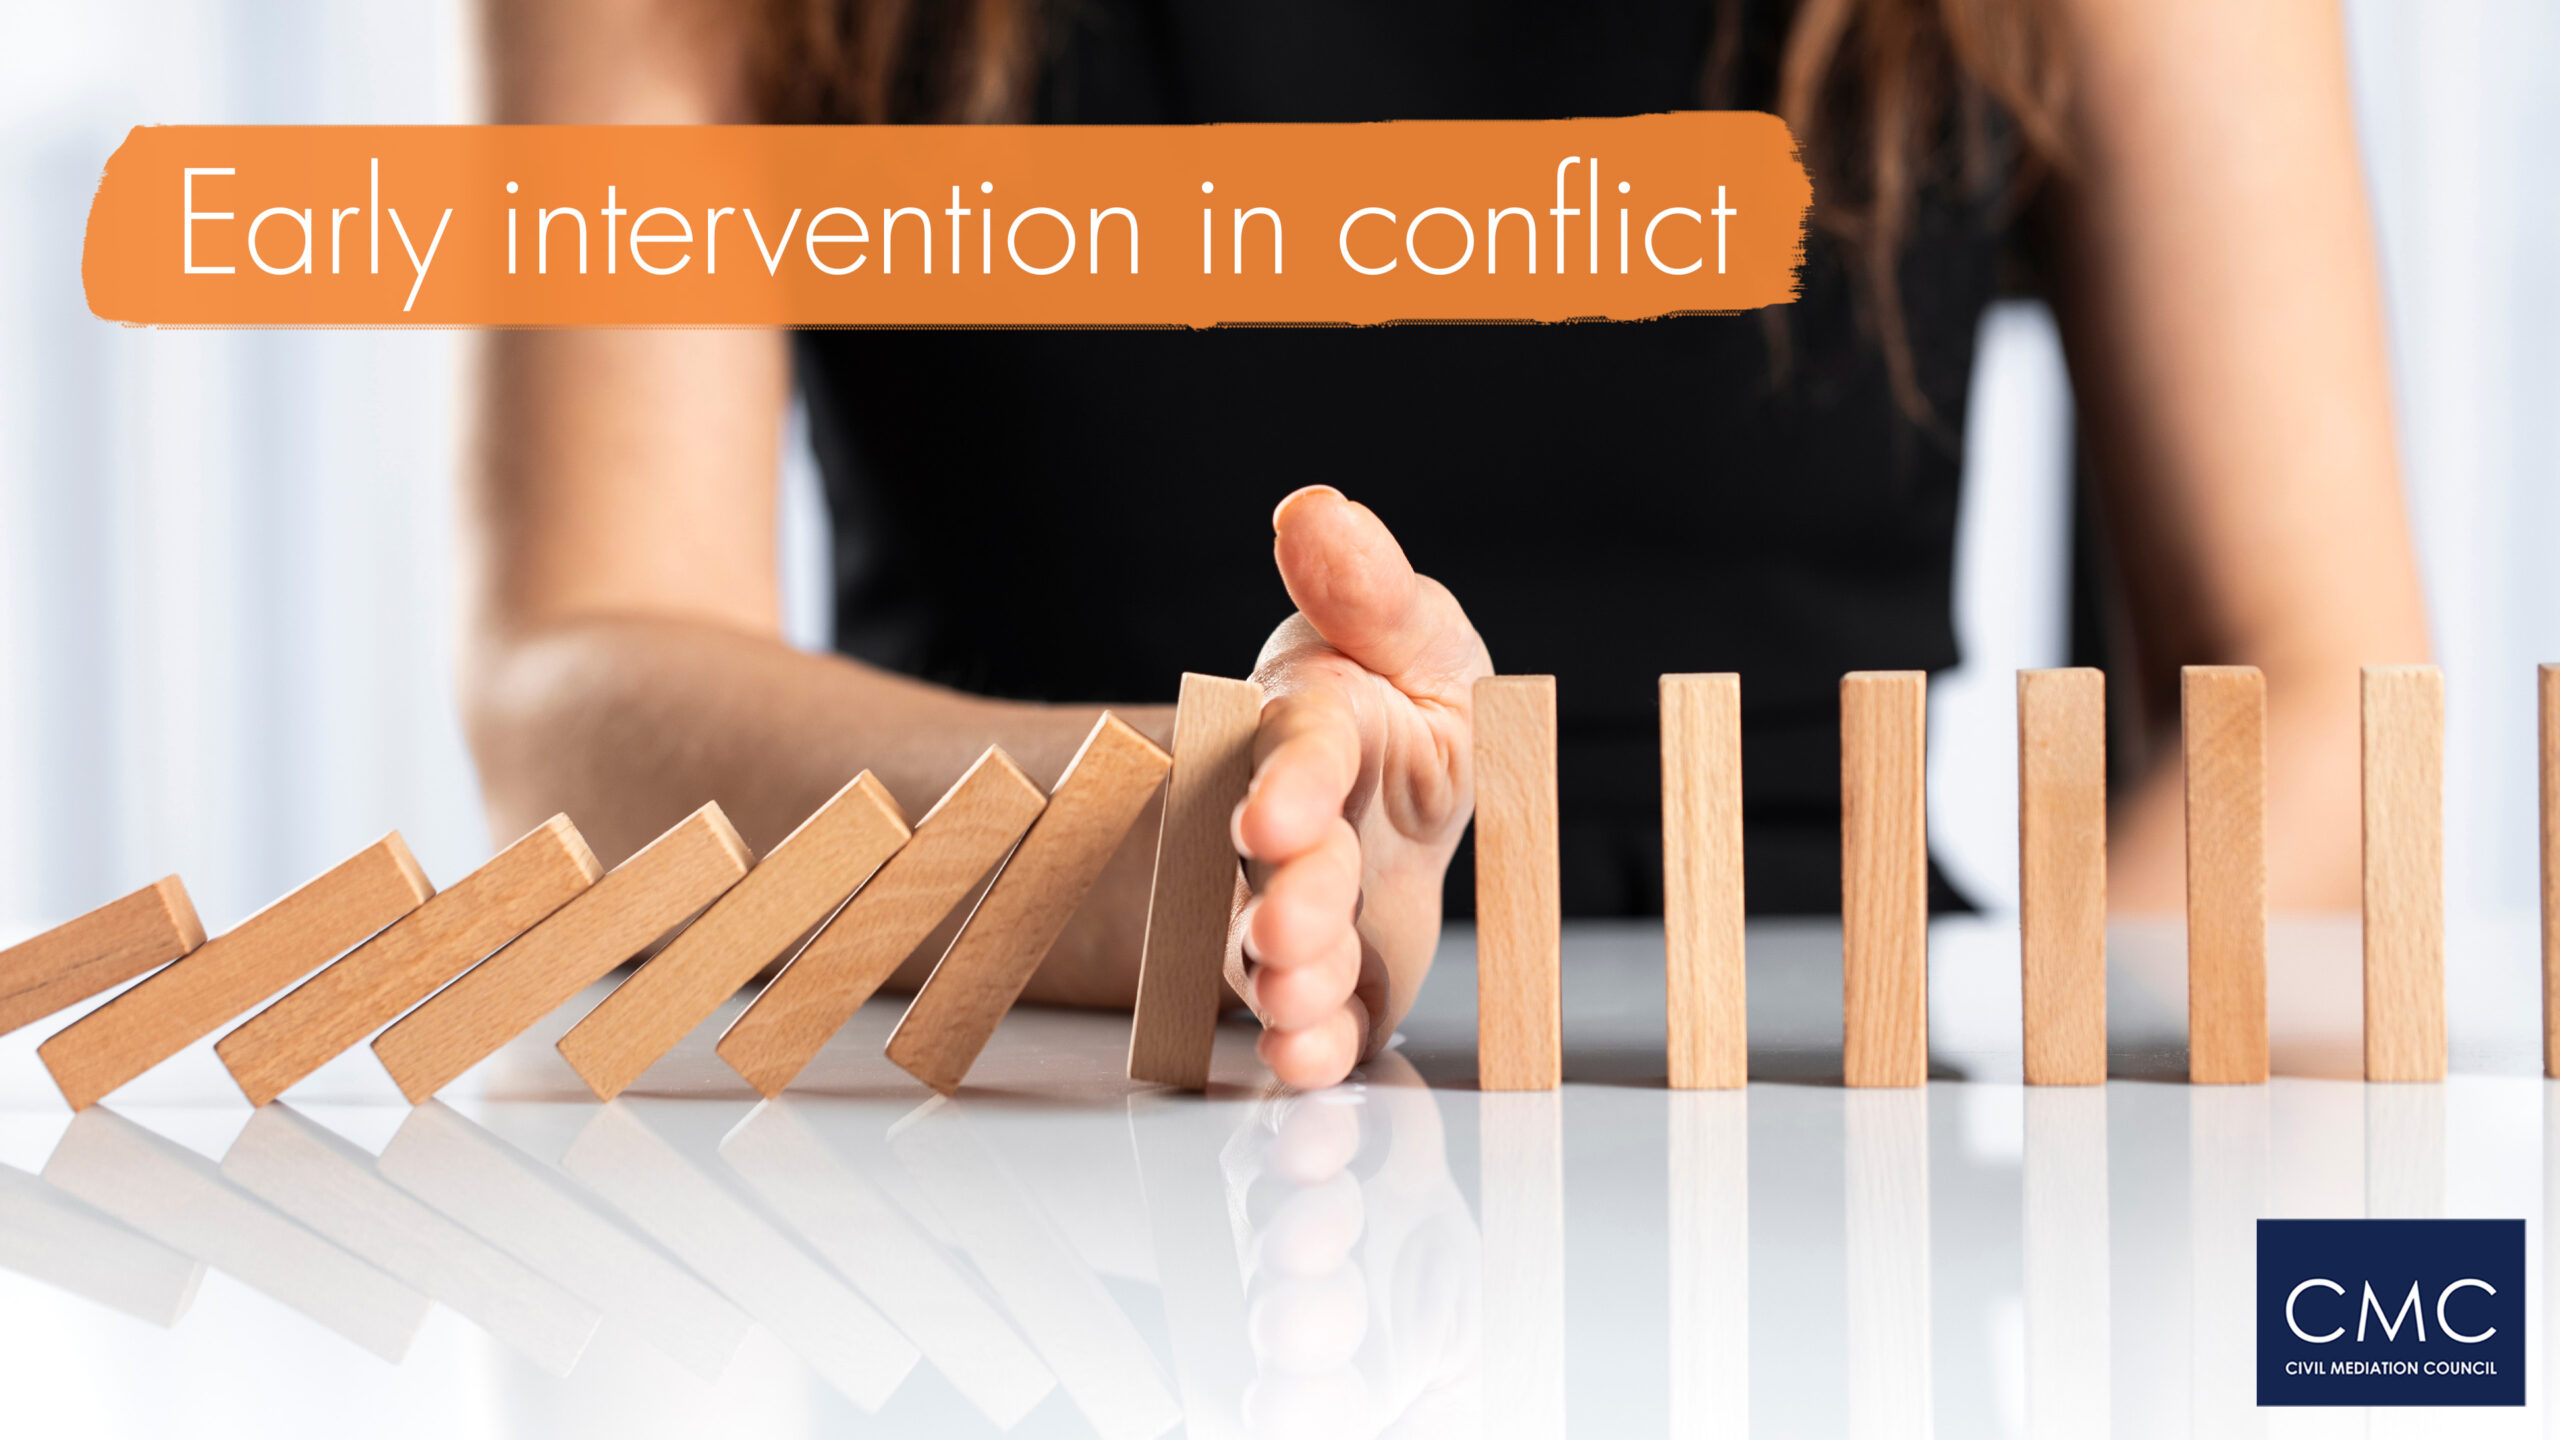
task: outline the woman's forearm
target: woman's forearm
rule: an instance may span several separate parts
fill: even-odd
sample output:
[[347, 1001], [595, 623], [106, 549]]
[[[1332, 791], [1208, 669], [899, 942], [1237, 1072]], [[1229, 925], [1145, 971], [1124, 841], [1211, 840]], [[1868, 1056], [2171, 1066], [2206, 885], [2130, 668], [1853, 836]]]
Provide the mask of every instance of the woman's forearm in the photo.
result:
[[[659, 617], [565, 619], [478, 644], [466, 677], [466, 711], [494, 828], [502, 844], [554, 813], [569, 813], [605, 864], [617, 863], [701, 804], [715, 800], [761, 856], [860, 770], [871, 769], [914, 820], [991, 744], [1001, 745], [1037, 784], [1052, 785], [1090, 728], [1101, 707], [1014, 703], [968, 696], [839, 657], [804, 653], [772, 639], [707, 623]], [[1143, 816], [1034, 982], [1029, 998], [1066, 1003], [1125, 1004], [1133, 991], [1153, 858], [1153, 821]], [[1167, 744], [1172, 725], [1168, 706], [1113, 707], [1134, 727]]]

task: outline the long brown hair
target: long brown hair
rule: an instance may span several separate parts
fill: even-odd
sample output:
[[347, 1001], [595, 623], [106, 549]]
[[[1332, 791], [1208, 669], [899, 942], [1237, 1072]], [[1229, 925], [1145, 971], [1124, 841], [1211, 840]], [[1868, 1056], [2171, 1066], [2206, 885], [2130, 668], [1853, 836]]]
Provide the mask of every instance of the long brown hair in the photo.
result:
[[[1816, 181], [1815, 222], [1847, 249], [1901, 409], [1917, 420], [1930, 418], [1912, 357], [1897, 268], [1925, 185], [1952, 180], [1979, 195], [2004, 184], [2003, 205], [2019, 205], [2042, 176], [2068, 164], [2063, 123], [2069, 84], [2050, 0], [1796, 0], [1778, 65], [1776, 105], [1805, 151]], [[754, 78], [770, 119], [790, 123], [996, 123], [1029, 119], [1039, 56], [1039, 0], [764, 0]], [[1699, 95], [1706, 106], [1735, 103], [1746, 0], [1719, 0]]]

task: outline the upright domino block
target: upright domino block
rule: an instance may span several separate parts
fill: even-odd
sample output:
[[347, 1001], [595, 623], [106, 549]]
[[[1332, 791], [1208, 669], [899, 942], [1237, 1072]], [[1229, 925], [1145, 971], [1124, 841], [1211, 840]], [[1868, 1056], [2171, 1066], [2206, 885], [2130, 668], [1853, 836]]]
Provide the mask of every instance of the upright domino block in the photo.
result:
[[1733, 674], [1662, 675], [1660, 688], [1669, 1078], [1673, 1088], [1734, 1088], [1747, 1083], [1744, 882], [1739, 677]]
[[173, 875], [19, 944], [0, 951], [0, 1034], [5, 1034], [85, 1000], [131, 978], [185, 956], [204, 943], [205, 933], [180, 878]]
[[1128, 1060], [1128, 1077], [1197, 1091], [1207, 1086], [1225, 956], [1240, 858], [1231, 837], [1231, 820], [1251, 781], [1253, 743], [1262, 701], [1261, 688], [1251, 682], [1183, 674]]
[[2544, 1052], [2547, 1077], [2560, 1078], [2560, 665], [2546, 664], [2538, 668], [2539, 692], [2541, 887]]
[[2441, 671], [2432, 666], [2367, 666], [2362, 673], [2362, 879], [2365, 1072], [2370, 1081], [2437, 1081], [2446, 1073], [2446, 1042], [2442, 836], [2443, 688]]
[[38, 1053], [75, 1110], [91, 1104], [264, 999], [413, 911], [436, 893], [395, 831], [128, 990], [38, 1047]]
[[902, 808], [870, 771], [864, 770], [814, 813], [663, 950], [639, 968], [561, 1039], [557, 1049], [600, 1099], [611, 1100], [759, 971], [823, 922], [909, 839]]
[[1011, 851], [1047, 803], [1047, 797], [998, 747], [990, 747], [916, 825], [913, 835], [757, 996], [717, 1043], [717, 1054], [763, 1095], [777, 1097], [893, 972]]
[[2106, 1081], [2106, 806], [2104, 674], [2094, 668], [2021, 671], [2018, 676], [2021, 940], [2025, 1080], [2032, 1085], [2096, 1085]]
[[1163, 780], [1171, 758], [1137, 731], [1106, 711], [1062, 775], [1045, 807], [903, 1016], [885, 1048], [890, 1059], [945, 1095], [954, 1091], [1090, 889], [1110, 856]]
[[1551, 676], [1495, 676], [1477, 680], [1473, 688], [1479, 1086], [1487, 1091], [1552, 1090], [1561, 1084], [1561, 920], [1558, 846], [1556, 687]]
[[420, 1103], [578, 993], [686, 921], [734, 885], [752, 863], [752, 855], [715, 802], [707, 804], [607, 874], [530, 931], [448, 985], [374, 1040], [374, 1051], [411, 1103]]
[[1852, 1087], [1905, 1087], [1925, 1084], [1927, 1068], [1927, 992], [1926, 675], [1921, 672], [1854, 672], [1841, 680], [1843, 887], [1844, 1078]]
[[467, 876], [224, 1036], [215, 1050], [251, 1102], [261, 1106], [430, 995], [443, 984], [537, 924], [601, 877], [601, 867], [567, 816], [555, 816]]
[[2265, 696], [2263, 676], [2253, 667], [2189, 666], [2182, 671], [2182, 725], [2184, 733], [2190, 1080], [2201, 1084], [2257, 1084], [2269, 1077], [2266, 995]]

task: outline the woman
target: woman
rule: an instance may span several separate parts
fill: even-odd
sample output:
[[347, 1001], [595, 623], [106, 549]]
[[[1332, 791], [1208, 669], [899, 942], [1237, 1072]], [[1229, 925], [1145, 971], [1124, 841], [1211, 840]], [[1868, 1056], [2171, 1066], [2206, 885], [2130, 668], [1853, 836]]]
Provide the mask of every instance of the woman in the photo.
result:
[[[1243, 922], [1264, 1061], [1288, 1084], [1329, 1085], [1384, 1041], [1427, 969], [1470, 800], [1467, 684], [1490, 669], [1559, 675], [1567, 911], [1641, 914], [1660, 904], [1653, 682], [1662, 671], [1739, 669], [1744, 678], [1748, 887], [1755, 910], [1837, 906], [1836, 678], [1847, 669], [1939, 669], [1955, 661], [1947, 590], [1974, 326], [2008, 254], [2035, 267], [2061, 318], [2122, 614], [2111, 900], [2120, 908], [2174, 908], [2183, 887], [2174, 707], [2179, 663], [2256, 663], [2269, 679], [2270, 899], [2279, 906], [2343, 907], [2356, 896], [2356, 667], [2425, 658], [2423, 609], [2397, 487], [2377, 284], [2334, 6], [2306, 0], [2234, 8], [2211, 0], [1629, 0], [1599, 8], [1515, 0], [1313, 0], [1281, 7], [1180, 0], [769, 1], [569, 0], [488, 8], [486, 52], [494, 120], [585, 123], [1340, 120], [1633, 113], [1714, 103], [1780, 110], [1805, 144], [1820, 197], [1801, 303], [1767, 314], [1630, 325], [1192, 333], [576, 332], [491, 335], [479, 353], [466, 706], [497, 831], [570, 810], [610, 862], [711, 797], [763, 848], [865, 765], [918, 812], [990, 741], [1052, 780], [1104, 702], [1164, 739], [1179, 670], [1253, 671], [1267, 689], [1252, 791], [1234, 826], [1258, 893]], [[776, 444], [795, 380], [807, 398], [836, 528], [839, 657], [797, 654], [779, 639], [774, 557]], [[1033, 982], [1032, 999], [1123, 1005], [1132, 991], [1151, 847], [1143, 824]], [[1260, 567], [1267, 512], [1281, 587]]]

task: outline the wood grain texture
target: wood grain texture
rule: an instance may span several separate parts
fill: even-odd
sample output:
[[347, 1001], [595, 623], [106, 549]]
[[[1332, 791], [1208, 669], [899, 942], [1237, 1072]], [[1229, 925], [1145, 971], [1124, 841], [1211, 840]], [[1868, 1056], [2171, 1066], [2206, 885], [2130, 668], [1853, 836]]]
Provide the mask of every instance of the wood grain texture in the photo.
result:
[[420, 1103], [578, 993], [695, 915], [738, 881], [754, 859], [715, 802], [707, 804], [628, 859], [531, 930], [455, 980], [374, 1040], [373, 1049], [411, 1104]]
[[2560, 664], [2544, 664], [2538, 669], [2539, 711], [2541, 894], [2544, 1052], [2547, 1077], [2560, 1078]]
[[2106, 1080], [2106, 786], [2104, 673], [2092, 668], [2021, 671], [2018, 676], [2020, 899], [2024, 1075], [2030, 1085], [2099, 1085]]
[[1478, 1083], [1483, 1090], [1550, 1090], [1561, 1085], [1561, 941], [1555, 683], [1551, 676], [1495, 676], [1478, 680], [1472, 688], [1478, 969]]
[[554, 816], [459, 882], [297, 987], [225, 1036], [215, 1050], [252, 1104], [261, 1106], [432, 994], [437, 988], [536, 925], [601, 877], [602, 868], [567, 816]]
[[600, 1099], [611, 1100], [766, 966], [825, 921], [906, 842], [910, 833], [902, 808], [871, 772], [865, 769], [810, 816], [670, 944], [643, 965], [564, 1035], [556, 1048]]
[[1231, 927], [1239, 857], [1232, 836], [1232, 817], [1250, 785], [1262, 691], [1252, 682], [1183, 674], [1128, 1057], [1128, 1077], [1196, 1091], [1207, 1085], [1220, 1000], [1222, 963]]
[[2253, 667], [2189, 666], [2182, 671], [2182, 726], [2184, 734], [2190, 1081], [2203, 1084], [2258, 1084], [2269, 1076], [2266, 997], [2265, 696], [2263, 676]]
[[2366, 666], [2362, 672], [2362, 915], [2365, 1072], [2369, 1081], [2438, 1081], [2445, 1076], [2447, 1039], [2444, 958], [2443, 803], [2444, 698], [2442, 674], [2435, 666]]
[[411, 912], [436, 893], [395, 831], [123, 993], [38, 1047], [38, 1053], [75, 1110], [88, 1105]]
[[952, 1094], [1093, 884], [1112, 852], [1153, 795], [1172, 763], [1164, 751], [1108, 711], [1093, 728], [1053, 790], [1049, 801], [916, 996], [886, 1045], [887, 1057], [940, 1092]]
[[204, 944], [205, 933], [180, 878], [173, 875], [0, 952], [0, 1035], [8, 1033], [182, 957]]
[[1924, 1085], [1927, 1069], [1927, 992], [1926, 675], [1921, 672], [1853, 672], [1840, 681], [1843, 881], [1844, 1078], [1850, 1087]]
[[1738, 674], [1662, 675], [1660, 691], [1669, 1081], [1673, 1088], [1734, 1088], [1747, 1083], [1744, 852], [1741, 795], [1741, 733]]
[[717, 1054], [763, 1095], [778, 1096], [897, 968], [1009, 853], [1047, 804], [1047, 797], [1000, 748], [990, 747], [916, 825], [913, 836], [763, 989], [718, 1041]]

